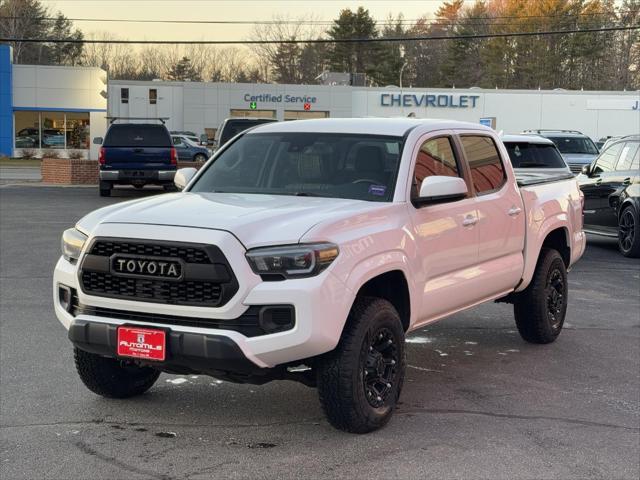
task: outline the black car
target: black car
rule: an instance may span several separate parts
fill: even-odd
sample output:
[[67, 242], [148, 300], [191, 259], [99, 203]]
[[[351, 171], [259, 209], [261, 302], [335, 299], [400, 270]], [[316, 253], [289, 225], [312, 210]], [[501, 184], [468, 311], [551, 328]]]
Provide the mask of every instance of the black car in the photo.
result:
[[578, 178], [581, 189], [585, 196], [584, 216], [585, 232], [618, 238], [619, 248], [623, 255], [630, 257], [640, 257], [640, 134], [620, 138], [610, 143], [592, 164], [585, 166]]
[[255, 126], [267, 123], [276, 122], [276, 119], [268, 118], [229, 118], [224, 120], [216, 133], [217, 139], [217, 148], [219, 148], [239, 133]]

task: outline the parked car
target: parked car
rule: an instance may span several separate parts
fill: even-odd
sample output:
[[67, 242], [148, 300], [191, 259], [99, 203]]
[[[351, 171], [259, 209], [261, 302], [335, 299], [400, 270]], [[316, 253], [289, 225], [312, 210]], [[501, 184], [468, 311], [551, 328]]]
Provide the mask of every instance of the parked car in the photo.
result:
[[206, 148], [195, 143], [189, 139], [189, 137], [181, 135], [172, 135], [173, 144], [177, 152], [178, 159], [184, 161], [189, 161], [204, 162], [210, 157], [210, 151]]
[[241, 132], [250, 128], [266, 123], [276, 122], [278, 120], [271, 118], [229, 118], [224, 120], [216, 132], [216, 137], [215, 141], [217, 148], [221, 147], [227, 142]]
[[516, 174], [534, 177], [546, 176], [550, 174], [555, 175], [573, 175], [554, 143], [550, 140], [538, 135], [505, 135], [501, 137], [509, 155], [513, 167]]
[[65, 144], [65, 137], [63, 131], [55, 129], [44, 129], [42, 132], [42, 148], [64, 148]]
[[592, 139], [578, 131], [572, 130], [527, 130], [523, 133], [532, 133], [537, 134], [549, 139], [555, 143], [572, 172], [577, 174], [581, 172], [583, 166], [588, 165], [596, 158], [599, 152]]
[[617, 237], [619, 248], [622, 254], [629, 257], [640, 257], [640, 222], [639, 218], [640, 206], [640, 135], [617, 138], [608, 146], [590, 166], [585, 166], [578, 180], [585, 197], [584, 219], [586, 232], [611, 237]]
[[24, 128], [16, 133], [15, 146], [17, 148], [37, 148], [39, 143], [39, 128]]
[[141, 188], [148, 184], [161, 185], [167, 190], [173, 189], [173, 180], [177, 166], [177, 153], [168, 130], [163, 123], [118, 123], [116, 118], [110, 125], [104, 139], [98, 137], [94, 139], [94, 143], [102, 145], [99, 154], [99, 175], [100, 183], [99, 187], [101, 196], [110, 196], [113, 186], [119, 184], [133, 185], [137, 188]]
[[201, 145], [202, 144], [200, 136], [199, 138], [195, 133], [188, 131], [172, 131], [169, 133], [173, 136], [179, 136], [182, 138], [186, 138], [197, 145]]
[[123, 398], [141, 394], [153, 385], [161, 371], [208, 375], [235, 382], [261, 383], [284, 378], [318, 387], [321, 404], [332, 426], [360, 434], [385, 426], [397, 405], [406, 371], [405, 334], [477, 304], [495, 300], [514, 303], [515, 322], [523, 339], [534, 344], [552, 343], [561, 332], [567, 308], [567, 269], [581, 257], [586, 242], [582, 230], [582, 196], [575, 178], [554, 178], [533, 184], [517, 180], [499, 136], [489, 128], [470, 123], [403, 118], [310, 120], [272, 123], [244, 132], [196, 173], [195, 169], [181, 169], [174, 180], [182, 192], [111, 205], [90, 213], [62, 235], [62, 255], [55, 268], [53, 283], [55, 312], [74, 347], [77, 373], [88, 388], [101, 396]]

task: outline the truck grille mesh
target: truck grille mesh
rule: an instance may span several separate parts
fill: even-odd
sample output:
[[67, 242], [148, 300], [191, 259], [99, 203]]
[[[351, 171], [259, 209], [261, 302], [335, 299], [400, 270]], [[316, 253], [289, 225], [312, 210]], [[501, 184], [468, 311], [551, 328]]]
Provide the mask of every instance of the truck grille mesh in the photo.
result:
[[139, 279], [119, 277], [103, 272], [83, 272], [82, 280], [85, 291], [95, 295], [105, 294], [121, 296], [141, 301], [150, 300], [162, 303], [177, 304], [197, 304], [218, 305], [221, 295], [221, 286], [212, 282], [194, 281], [175, 282], [158, 280]]
[[103, 256], [110, 256], [116, 253], [179, 258], [183, 259], [186, 263], [208, 264], [212, 263], [205, 251], [192, 247], [181, 247], [168, 245], [164, 245], [141, 243], [119, 242], [107, 241], [100, 241], [95, 244], [91, 251], [92, 254]]
[[[196, 306], [218, 307], [225, 304], [238, 291], [238, 283], [226, 258], [216, 246], [210, 245], [155, 241], [132, 241], [128, 239], [99, 238], [95, 240], [84, 259], [81, 267], [80, 278], [82, 289], [86, 294], [137, 301]], [[132, 255], [147, 259], [179, 259], [183, 261], [186, 272], [184, 278], [178, 281], [172, 279], [126, 276], [112, 272], [109, 263], [112, 255]], [[188, 272], [194, 268], [199, 269], [196, 277], [189, 277]]]

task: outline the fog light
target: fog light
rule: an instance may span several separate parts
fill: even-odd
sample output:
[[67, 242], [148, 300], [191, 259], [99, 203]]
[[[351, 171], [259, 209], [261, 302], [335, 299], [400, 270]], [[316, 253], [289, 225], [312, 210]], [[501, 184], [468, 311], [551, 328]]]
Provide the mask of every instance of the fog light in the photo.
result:
[[70, 288], [64, 285], [59, 285], [58, 292], [58, 296], [59, 302], [63, 309], [68, 312], [71, 312], [72, 302], [72, 293]]
[[272, 333], [289, 330], [294, 327], [295, 319], [295, 312], [294, 307], [285, 305], [286, 306], [266, 306], [261, 309], [259, 315], [259, 323], [262, 329], [267, 333]]

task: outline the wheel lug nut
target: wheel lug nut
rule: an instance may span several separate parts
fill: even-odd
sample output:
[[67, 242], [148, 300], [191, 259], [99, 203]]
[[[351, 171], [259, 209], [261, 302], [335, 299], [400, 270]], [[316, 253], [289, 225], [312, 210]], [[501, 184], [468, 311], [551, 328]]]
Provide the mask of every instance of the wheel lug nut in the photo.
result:
[[391, 386], [391, 383], [388, 383], [386, 384], [387, 388], [391, 388], [392, 384]]
[[377, 396], [376, 399], [378, 401], [382, 401], [382, 398], [379, 396]]
[[391, 361], [391, 365], [395, 365], [396, 363], [396, 361], [392, 359]]

